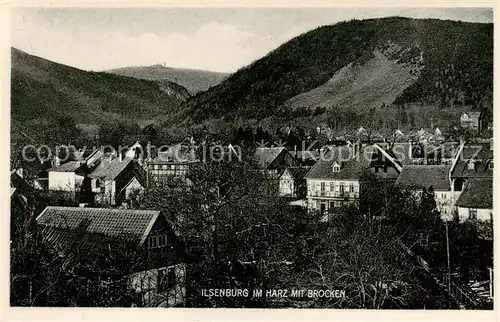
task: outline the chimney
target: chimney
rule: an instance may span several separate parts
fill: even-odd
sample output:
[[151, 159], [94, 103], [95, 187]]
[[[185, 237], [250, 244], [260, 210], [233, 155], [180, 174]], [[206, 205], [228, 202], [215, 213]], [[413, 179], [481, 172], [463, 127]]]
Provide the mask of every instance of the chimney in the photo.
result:
[[123, 156], [121, 152], [118, 153], [119, 162], [122, 162], [123, 160]]
[[60, 160], [58, 156], [55, 156], [52, 161], [52, 165], [53, 167], [57, 167], [60, 166]]
[[412, 145], [412, 140], [409, 140], [409, 151], [408, 155], [410, 162], [412, 159], [412, 149], [413, 143]]

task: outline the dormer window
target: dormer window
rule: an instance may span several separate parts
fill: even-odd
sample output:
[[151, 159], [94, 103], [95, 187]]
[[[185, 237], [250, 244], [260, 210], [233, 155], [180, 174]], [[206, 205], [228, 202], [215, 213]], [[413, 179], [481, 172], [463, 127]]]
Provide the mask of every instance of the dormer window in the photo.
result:
[[488, 163], [488, 168], [491, 170], [493, 170], [493, 160], [490, 160]]
[[340, 172], [340, 166], [336, 161], [332, 166], [332, 171], [335, 172]]

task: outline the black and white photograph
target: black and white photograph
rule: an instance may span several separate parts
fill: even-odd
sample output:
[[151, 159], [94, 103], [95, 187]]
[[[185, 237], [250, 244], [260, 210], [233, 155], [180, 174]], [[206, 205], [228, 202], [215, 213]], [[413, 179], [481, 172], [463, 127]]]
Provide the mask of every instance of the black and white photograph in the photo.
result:
[[435, 310], [493, 310], [494, 294], [493, 200], [494, 138], [494, 7], [239, 7], [234, 5], [225, 7], [10, 7], [10, 158], [10, 217], [10, 224], [8, 302], [11, 307], [134, 308], [183, 308]]

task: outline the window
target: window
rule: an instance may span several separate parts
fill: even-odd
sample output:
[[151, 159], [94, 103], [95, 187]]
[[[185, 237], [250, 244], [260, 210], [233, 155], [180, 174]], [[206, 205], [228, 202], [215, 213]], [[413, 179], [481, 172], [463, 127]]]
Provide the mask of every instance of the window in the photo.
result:
[[96, 188], [99, 188], [101, 186], [101, 182], [98, 178], [96, 181]]
[[469, 218], [472, 219], [477, 219], [477, 209], [473, 208], [469, 208]]
[[321, 182], [321, 190], [322, 192], [325, 191], [325, 182]]
[[165, 234], [161, 234], [159, 235], [152, 235], [148, 237], [148, 247], [149, 249], [165, 247], [167, 244], [167, 235]]
[[341, 182], [339, 186], [340, 193], [343, 194], [345, 190], [345, 187], [343, 182]]
[[488, 167], [491, 171], [493, 168], [493, 161], [489, 161], [488, 166]]
[[334, 182], [330, 182], [330, 191], [334, 192], [333, 191], [335, 190], [335, 186]]
[[329, 204], [329, 208], [331, 209], [335, 207], [335, 205], [334, 201], [330, 201]]
[[378, 173], [379, 171], [379, 169], [376, 165], [375, 167], [375, 173]]
[[354, 183], [350, 183], [349, 186], [349, 192], [353, 193], [354, 191], [355, 193], [355, 188]]

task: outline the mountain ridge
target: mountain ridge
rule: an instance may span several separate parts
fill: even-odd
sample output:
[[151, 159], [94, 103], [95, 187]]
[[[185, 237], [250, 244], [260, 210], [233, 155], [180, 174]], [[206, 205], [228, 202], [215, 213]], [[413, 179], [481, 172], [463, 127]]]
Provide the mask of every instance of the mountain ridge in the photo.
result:
[[103, 72], [119, 75], [149, 80], [170, 80], [183, 86], [188, 90], [190, 94], [195, 94], [199, 92], [207, 90], [212, 87], [217, 85], [226, 78], [230, 74], [203, 70], [167, 67], [157, 64], [158, 65], [146, 66], [132, 66], [106, 70]]

